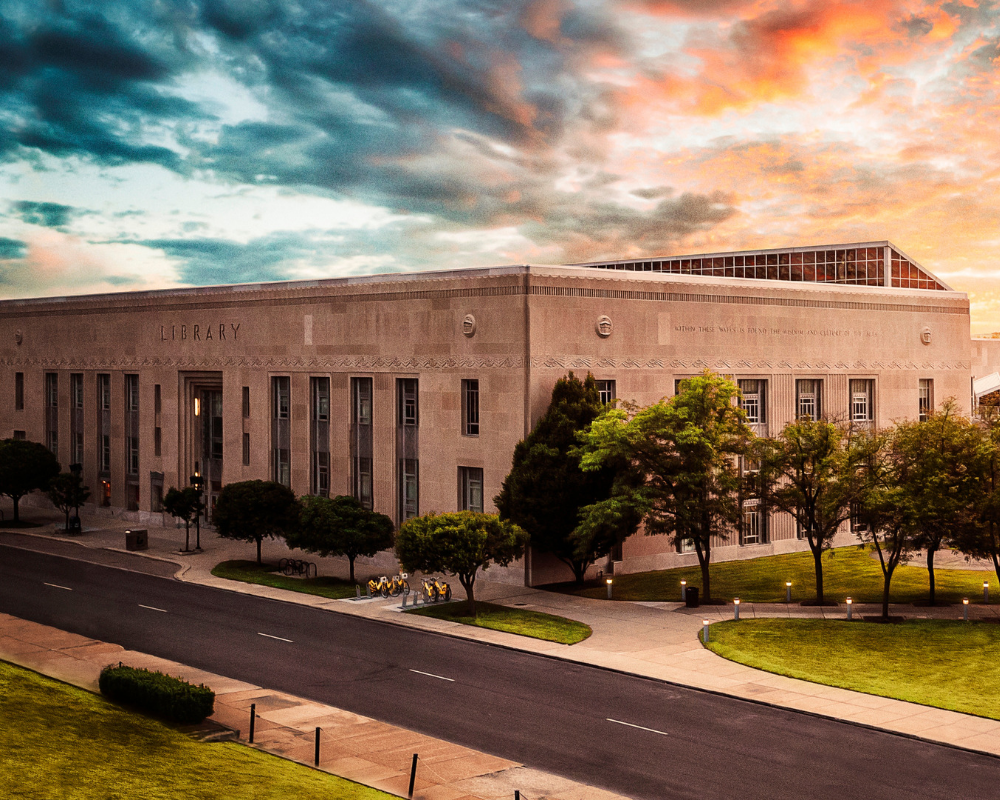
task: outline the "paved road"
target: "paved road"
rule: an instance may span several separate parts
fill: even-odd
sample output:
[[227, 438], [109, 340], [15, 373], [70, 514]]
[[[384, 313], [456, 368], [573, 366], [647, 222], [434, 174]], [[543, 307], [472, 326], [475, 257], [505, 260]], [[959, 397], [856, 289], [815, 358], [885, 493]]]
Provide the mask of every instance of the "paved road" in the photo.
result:
[[1000, 760], [858, 727], [519, 652], [304, 607], [0, 545], [0, 611], [367, 715], [637, 798], [831, 798], [941, 798], [994, 796], [1000, 781]]

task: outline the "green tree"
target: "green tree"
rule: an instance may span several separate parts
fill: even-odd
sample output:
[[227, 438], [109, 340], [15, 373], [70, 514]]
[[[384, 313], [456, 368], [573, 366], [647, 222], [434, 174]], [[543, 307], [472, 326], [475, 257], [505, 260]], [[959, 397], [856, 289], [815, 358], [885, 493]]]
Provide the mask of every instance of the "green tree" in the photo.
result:
[[974, 466], [976, 478], [973, 500], [973, 524], [961, 526], [951, 540], [967, 557], [989, 559], [993, 564], [995, 573], [1000, 581], [1000, 418], [994, 416], [986, 426], [977, 426], [979, 441], [979, 457]]
[[929, 604], [935, 605], [934, 555], [941, 547], [960, 535], [963, 529], [973, 525], [977, 476], [969, 466], [977, 462], [982, 438], [977, 431], [976, 425], [958, 412], [953, 400], [949, 399], [923, 422], [899, 422], [892, 438], [892, 448], [906, 468], [899, 471], [900, 501], [908, 511], [907, 521], [916, 548], [925, 550], [929, 581]]
[[585, 533], [579, 529], [580, 511], [584, 506], [609, 498], [621, 465], [609, 464], [599, 469], [585, 472], [580, 469], [577, 437], [604, 410], [593, 375], [589, 374], [582, 382], [572, 372], [558, 380], [553, 389], [549, 407], [528, 436], [515, 446], [511, 469], [494, 501], [501, 519], [513, 521], [529, 534], [531, 545], [541, 552], [551, 553], [571, 569], [577, 583], [582, 582], [589, 566], [610, 552], [611, 548], [636, 530], [639, 520], [633, 516], [620, 526], [612, 523], [592, 527]]
[[54, 477], [50, 482], [47, 494], [50, 500], [56, 508], [63, 512], [65, 516], [65, 530], [69, 531], [70, 512], [76, 509], [78, 517], [80, 506], [84, 504], [91, 494], [89, 487], [83, 485], [81, 475], [77, 472], [63, 472]]
[[301, 499], [298, 525], [285, 536], [289, 547], [301, 549], [324, 556], [345, 556], [349, 559], [351, 583], [355, 580], [355, 559], [359, 556], [370, 557], [383, 550], [391, 548], [393, 544], [394, 524], [388, 516], [364, 508], [354, 497], [343, 495], [332, 498], [308, 496]]
[[15, 522], [19, 521], [19, 499], [33, 491], [47, 489], [49, 484], [60, 472], [60, 466], [56, 458], [48, 448], [41, 444], [25, 440], [5, 439], [0, 442], [0, 495], [6, 495], [13, 500], [13, 518]]
[[757, 439], [752, 449], [752, 455], [758, 462], [760, 488], [766, 507], [787, 513], [794, 517], [802, 536], [806, 539], [814, 559], [817, 604], [824, 604], [822, 552], [829, 548], [841, 525], [849, 519], [851, 504], [858, 492], [858, 471], [849, 447], [847, 431], [828, 421], [802, 418], [785, 426], [778, 437]]
[[404, 523], [396, 538], [395, 551], [403, 569], [412, 572], [420, 571], [424, 573], [442, 571], [457, 576], [467, 595], [470, 613], [476, 614], [474, 586], [479, 569], [486, 570], [493, 563], [504, 567], [522, 555], [528, 539], [527, 533], [514, 523], [500, 519], [498, 515], [463, 511], [462, 512], [438, 514], [432, 513], [411, 519]]
[[882, 617], [888, 620], [891, 582], [895, 570], [903, 558], [914, 550], [913, 525], [913, 508], [909, 505], [904, 487], [908, 479], [909, 459], [905, 449], [899, 447], [895, 431], [879, 431], [860, 429], [852, 432], [849, 446], [852, 452], [852, 462], [857, 465], [858, 485], [853, 517], [855, 535], [864, 543], [872, 544], [878, 556], [883, 578]]
[[264, 537], [283, 537], [296, 526], [298, 515], [298, 502], [290, 489], [279, 483], [271, 481], [253, 480], [226, 484], [219, 495], [214, 511], [213, 518], [218, 534], [225, 538], [257, 542], [257, 564], [261, 563], [261, 546]]
[[598, 469], [610, 461], [625, 460], [640, 479], [617, 485], [611, 498], [585, 507], [583, 528], [635, 513], [644, 521], [646, 533], [671, 535], [678, 546], [687, 539], [693, 542], [700, 564], [704, 599], [711, 601], [710, 566], [713, 537], [724, 541], [739, 522], [741, 483], [737, 459], [746, 453], [754, 435], [745, 420], [745, 413], [735, 405], [740, 392], [734, 383], [707, 370], [702, 375], [681, 382], [677, 396], [645, 408], [611, 409], [594, 421], [589, 430], [581, 435], [583, 446], [582, 469]]
[[167, 513], [182, 520], [185, 525], [185, 551], [189, 551], [189, 535], [191, 522], [203, 511], [204, 507], [200, 493], [196, 487], [186, 487], [182, 489], [171, 487], [167, 492], [163, 500], [162, 507]]

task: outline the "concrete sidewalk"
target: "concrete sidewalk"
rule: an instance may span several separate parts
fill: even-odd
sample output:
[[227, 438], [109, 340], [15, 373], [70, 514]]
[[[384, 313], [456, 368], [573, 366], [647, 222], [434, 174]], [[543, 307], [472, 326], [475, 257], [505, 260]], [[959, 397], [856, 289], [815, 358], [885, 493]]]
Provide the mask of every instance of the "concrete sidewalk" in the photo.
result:
[[209, 719], [239, 732], [239, 741], [248, 745], [250, 704], [257, 706], [254, 747], [310, 766], [314, 764], [315, 728], [321, 728], [319, 769], [405, 798], [407, 792], [413, 753], [419, 754], [414, 796], [416, 800], [509, 800], [517, 789], [526, 800], [626, 800], [622, 796], [523, 766], [513, 762], [329, 706], [277, 692], [106, 643], [0, 613], [0, 658], [97, 693], [99, 672], [105, 665], [120, 661], [130, 666], [157, 670], [198, 684], [205, 683], [216, 692], [215, 712]]
[[[779, 676], [727, 661], [704, 648], [698, 639], [703, 620], [720, 621], [732, 618], [733, 606], [706, 606], [691, 611], [678, 603], [609, 602], [478, 580], [476, 598], [564, 616], [589, 624], [595, 633], [582, 643], [567, 646], [400, 612], [400, 600], [335, 600], [214, 578], [209, 571], [221, 560], [254, 558], [255, 546], [217, 538], [214, 533], [202, 531], [203, 553], [179, 556], [176, 551], [184, 544], [184, 531], [171, 528], [149, 529], [150, 549], [142, 555], [178, 563], [180, 580], [362, 616], [625, 672], [891, 731], [1000, 756], [1000, 722]], [[742, 604], [741, 617], [769, 616], [845, 618], [845, 607], [803, 607], [798, 604]], [[287, 555], [317, 562], [320, 574], [346, 577], [346, 559], [313, 557], [289, 550], [279, 541], [264, 542], [264, 560], [274, 561]], [[122, 549], [126, 524], [109, 525], [103, 518], [99, 526], [74, 539], [83, 547]], [[894, 612], [909, 617], [960, 617], [962, 608], [893, 607]], [[970, 618], [1000, 617], [998, 606], [970, 605]], [[880, 607], [855, 604], [854, 614], [880, 614]], [[55, 532], [32, 532], [43, 539], [67, 539]], [[358, 578], [366, 578], [372, 570], [369, 565], [358, 564]]]

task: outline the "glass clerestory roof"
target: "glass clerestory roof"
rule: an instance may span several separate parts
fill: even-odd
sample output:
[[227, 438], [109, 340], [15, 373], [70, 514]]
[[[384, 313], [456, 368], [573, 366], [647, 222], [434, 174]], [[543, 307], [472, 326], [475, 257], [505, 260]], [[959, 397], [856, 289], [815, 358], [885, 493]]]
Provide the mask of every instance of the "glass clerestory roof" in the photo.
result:
[[916, 263], [888, 241], [878, 242], [735, 252], [576, 264], [572, 266], [600, 269], [710, 276], [708, 277], [823, 283], [947, 291], [951, 290], [949, 286]]

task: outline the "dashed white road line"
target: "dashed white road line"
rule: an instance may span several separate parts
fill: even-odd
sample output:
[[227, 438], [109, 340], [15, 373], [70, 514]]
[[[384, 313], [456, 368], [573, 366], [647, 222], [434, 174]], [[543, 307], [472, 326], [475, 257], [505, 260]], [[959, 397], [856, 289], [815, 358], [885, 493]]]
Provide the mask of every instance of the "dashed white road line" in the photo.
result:
[[410, 669], [409, 671], [415, 673], [438, 679], [450, 682], [455, 682], [455, 679], [450, 678], [414, 669]]
[[137, 604], [141, 607], [146, 609], [164, 613], [168, 613], [167, 610], [142, 604]]
[[258, 635], [268, 638], [279, 640], [284, 642], [293, 643], [293, 640], [260, 632], [258, 632]]
[[668, 736], [669, 734], [665, 732], [643, 726], [630, 723], [610, 718], [606, 718], [607, 721], [618, 724], [642, 730], [661, 735]]
[[69, 587], [64, 586], [46, 582], [44, 585], [68, 591], [74, 591]]

